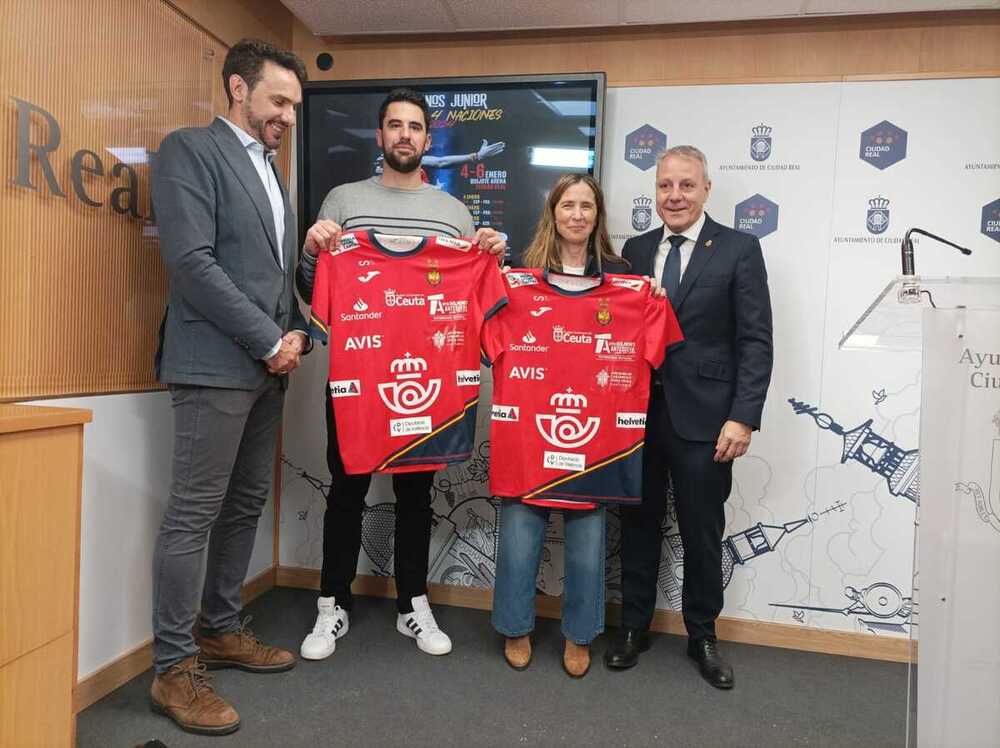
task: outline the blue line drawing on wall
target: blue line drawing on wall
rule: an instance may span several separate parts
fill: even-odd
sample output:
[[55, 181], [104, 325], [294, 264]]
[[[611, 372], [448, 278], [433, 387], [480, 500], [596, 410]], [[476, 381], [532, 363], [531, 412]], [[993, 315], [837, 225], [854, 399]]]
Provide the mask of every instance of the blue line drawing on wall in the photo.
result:
[[955, 484], [956, 491], [973, 497], [977, 513], [981, 521], [1000, 534], [1000, 410], [994, 416], [992, 420], [997, 433], [992, 442], [992, 450], [988, 486], [988, 490], [984, 492], [980, 484], [976, 482], [960, 482]]
[[887, 394], [884, 387], [879, 390], [872, 390], [872, 394], [873, 400], [874, 405], [879, 405], [887, 399]]
[[916, 604], [913, 597], [904, 596], [897, 586], [886, 582], [877, 582], [859, 590], [852, 586], [846, 586], [843, 594], [850, 602], [842, 607], [826, 607], [787, 603], [769, 603], [772, 607], [792, 609], [792, 616], [795, 621], [805, 623], [804, 611], [823, 613], [836, 613], [846, 616], [855, 616], [860, 630], [874, 634], [885, 633], [906, 634], [911, 627], [916, 627]]
[[811, 416], [820, 428], [841, 436], [843, 440], [842, 464], [852, 459], [886, 479], [890, 493], [918, 503], [920, 494], [919, 471], [919, 449], [905, 450], [872, 430], [873, 418], [847, 432], [827, 414], [818, 412], [818, 408], [790, 397], [788, 401], [797, 414]]

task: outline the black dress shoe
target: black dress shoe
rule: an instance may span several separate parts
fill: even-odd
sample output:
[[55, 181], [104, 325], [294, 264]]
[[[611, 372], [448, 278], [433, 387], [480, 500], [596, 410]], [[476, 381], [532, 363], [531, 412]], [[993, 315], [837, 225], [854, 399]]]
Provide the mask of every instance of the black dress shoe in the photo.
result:
[[626, 669], [638, 664], [639, 654], [648, 650], [651, 645], [650, 636], [647, 630], [628, 628], [623, 628], [620, 633], [611, 643], [605, 654], [605, 663], [609, 668], [620, 669]]
[[707, 638], [688, 642], [688, 655], [698, 663], [700, 672], [703, 678], [714, 687], [721, 689], [732, 689], [734, 685], [734, 676], [732, 667], [721, 655], [715, 640]]

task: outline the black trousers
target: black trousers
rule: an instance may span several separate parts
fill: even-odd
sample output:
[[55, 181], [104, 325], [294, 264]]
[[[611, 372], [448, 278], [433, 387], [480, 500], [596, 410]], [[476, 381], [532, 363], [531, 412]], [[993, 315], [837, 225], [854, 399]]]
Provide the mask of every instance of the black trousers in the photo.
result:
[[[353, 606], [351, 584], [355, 578], [361, 545], [364, 502], [371, 480], [371, 474], [347, 475], [340, 456], [334, 415], [330, 397], [324, 385], [327, 428], [327, 461], [331, 476], [331, 488], [327, 496], [327, 508], [324, 516], [323, 559], [321, 578], [321, 596], [334, 596], [338, 604], [349, 612]], [[434, 471], [393, 474], [393, 487], [395, 496], [394, 571], [397, 589], [397, 607], [400, 613], [412, 612], [411, 598], [427, 594], [428, 560], [432, 518], [431, 500]]]
[[715, 637], [715, 621], [723, 607], [722, 561], [722, 540], [725, 527], [724, 504], [732, 488], [732, 463], [714, 463], [715, 442], [689, 442], [676, 435], [661, 387], [654, 385], [648, 412], [644, 455], [643, 500], [639, 506], [621, 507], [621, 540], [623, 627], [648, 630], [655, 610], [658, 570], [662, 549], [661, 526], [665, 514], [668, 474], [672, 481], [675, 507], [684, 553], [682, 596], [682, 613], [689, 637], [693, 640]]

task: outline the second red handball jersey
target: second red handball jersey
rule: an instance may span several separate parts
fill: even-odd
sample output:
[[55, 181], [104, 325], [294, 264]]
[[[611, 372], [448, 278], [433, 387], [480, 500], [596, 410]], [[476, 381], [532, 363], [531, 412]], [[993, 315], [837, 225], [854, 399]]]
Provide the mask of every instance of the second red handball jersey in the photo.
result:
[[329, 391], [334, 411], [341, 459], [348, 474], [432, 470], [467, 459], [473, 446], [480, 380], [480, 336], [483, 323], [508, 301], [496, 259], [463, 239], [385, 235], [367, 231], [343, 234], [337, 250], [319, 257], [312, 298], [311, 333], [329, 345]]
[[483, 353], [493, 364], [490, 483], [493, 494], [544, 506], [591, 509], [595, 502], [638, 503], [641, 496], [642, 456], [651, 372], [662, 363], [666, 349], [684, 339], [669, 302], [652, 294], [648, 280], [636, 276], [608, 274], [598, 278], [561, 275], [540, 270], [517, 270], [505, 274], [509, 304], [484, 327]]

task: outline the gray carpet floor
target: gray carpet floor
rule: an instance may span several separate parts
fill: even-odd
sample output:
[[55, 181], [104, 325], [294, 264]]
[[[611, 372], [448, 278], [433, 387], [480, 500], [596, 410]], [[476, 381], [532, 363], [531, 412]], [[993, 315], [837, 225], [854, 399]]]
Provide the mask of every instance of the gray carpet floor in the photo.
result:
[[[607, 643], [602, 636], [594, 644], [592, 670], [581, 680], [570, 679], [561, 668], [562, 639], [558, 621], [539, 619], [534, 636], [534, 658], [528, 670], [516, 672], [502, 658], [502, 639], [490, 628], [488, 612], [435, 606], [436, 619], [455, 644], [451, 655], [431, 658], [395, 631], [395, 601], [359, 597], [347, 636], [339, 640], [334, 656], [322, 662], [303, 662], [287, 673], [259, 676], [234, 670], [215, 671], [214, 685], [241, 713], [242, 727], [227, 737], [201, 737], [182, 732], [147, 706], [152, 673], [143, 674], [78, 715], [78, 747], [130, 747], [157, 738], [170, 748], [189, 746], [500, 746], [592, 745], [597, 746], [903, 746], [905, 733], [906, 669], [904, 665], [722, 642], [722, 649], [735, 666], [736, 686], [732, 692], [717, 691], [701, 680], [681, 637], [659, 635], [636, 668], [622, 672], [607, 671], [600, 659]], [[266, 641], [295, 651], [314, 621], [316, 592], [276, 588], [248, 606], [254, 632]]]

